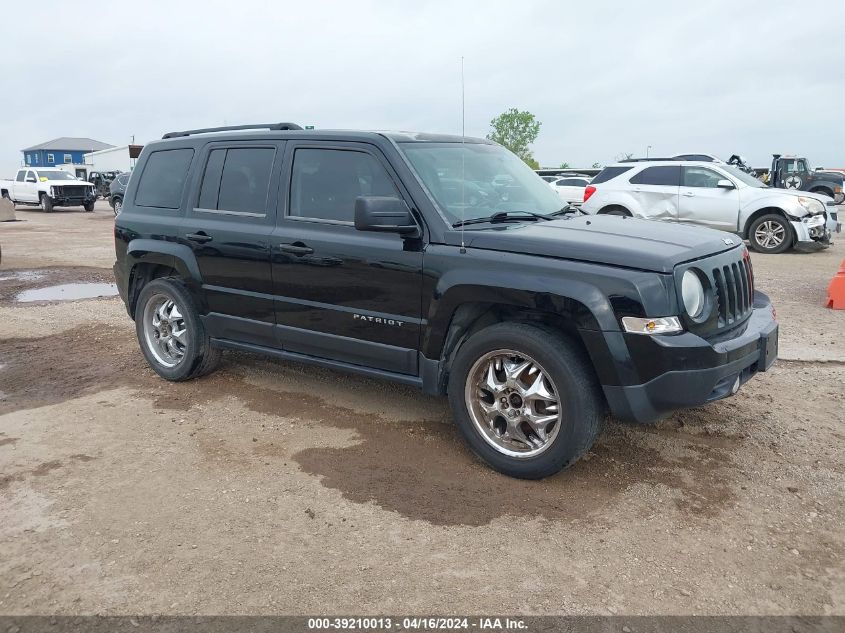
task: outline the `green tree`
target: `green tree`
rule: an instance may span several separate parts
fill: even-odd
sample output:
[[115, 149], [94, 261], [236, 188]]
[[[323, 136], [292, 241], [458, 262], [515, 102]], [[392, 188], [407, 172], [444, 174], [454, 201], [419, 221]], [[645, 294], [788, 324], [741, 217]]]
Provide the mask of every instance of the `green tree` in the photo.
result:
[[537, 164], [530, 149], [530, 145], [537, 139], [541, 124], [532, 113], [512, 108], [498, 116], [491, 121], [491, 131], [486, 137], [502, 145], [511, 151], [535, 169]]
[[599, 162], [595, 162], [592, 164], [592, 168], [596, 169], [601, 168], [601, 164]]
[[562, 169], [568, 169], [570, 166], [568, 162], [564, 162], [562, 163], [561, 163], [559, 168]]

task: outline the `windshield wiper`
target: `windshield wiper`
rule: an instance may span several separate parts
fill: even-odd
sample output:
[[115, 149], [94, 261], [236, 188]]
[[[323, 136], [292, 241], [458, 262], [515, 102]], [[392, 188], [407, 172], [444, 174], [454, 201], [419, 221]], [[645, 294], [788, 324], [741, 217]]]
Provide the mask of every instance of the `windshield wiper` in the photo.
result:
[[549, 216], [529, 211], [499, 211], [488, 216], [458, 221], [452, 224], [453, 228], [474, 224], [485, 223], [508, 222], [517, 222], [529, 220], [533, 221], [542, 220], [547, 220]]
[[581, 209], [572, 205], [566, 205], [559, 210], [555, 212], [549, 214], [545, 216], [547, 218], [558, 217], [570, 214], [585, 214]]

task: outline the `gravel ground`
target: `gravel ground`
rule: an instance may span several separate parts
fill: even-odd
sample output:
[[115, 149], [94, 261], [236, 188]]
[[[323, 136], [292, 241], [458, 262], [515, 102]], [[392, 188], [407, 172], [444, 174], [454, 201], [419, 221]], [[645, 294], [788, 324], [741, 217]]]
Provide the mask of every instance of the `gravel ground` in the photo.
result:
[[222, 370], [204, 379], [175, 385], [158, 379], [144, 362], [122, 304], [115, 298], [20, 304], [13, 299], [21, 290], [74, 281], [108, 281], [113, 260], [111, 210], [100, 205], [95, 213], [16, 211], [21, 222], [0, 224], [3, 258], [0, 270], [0, 614], [471, 613], [576, 614], [845, 614], [845, 312], [824, 309], [825, 288], [845, 256], [842, 242], [820, 254], [752, 255], [758, 287], [772, 295], [781, 324], [781, 360], [730, 399], [676, 414], [653, 427], [610, 423], [591, 453], [571, 470], [541, 482], [516, 481], [498, 475], [473, 459], [454, 433], [445, 401], [393, 384], [242, 354], [226, 354]]

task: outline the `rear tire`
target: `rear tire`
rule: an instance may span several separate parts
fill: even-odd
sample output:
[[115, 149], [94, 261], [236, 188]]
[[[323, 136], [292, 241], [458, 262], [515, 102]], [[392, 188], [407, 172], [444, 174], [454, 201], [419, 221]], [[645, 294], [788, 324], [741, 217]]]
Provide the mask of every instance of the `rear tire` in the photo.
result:
[[54, 208], [52, 199], [46, 194], [42, 194], [40, 197], [40, 205], [42, 209], [45, 213], [49, 213], [53, 211], [53, 207]]
[[120, 212], [122, 208], [122, 198], [119, 197], [115, 197], [112, 202], [112, 207], [114, 211], [115, 216], [117, 216]]
[[212, 372], [220, 362], [221, 350], [213, 346], [200, 318], [190, 294], [182, 283], [174, 278], [154, 279], [143, 287], [138, 298], [135, 311], [136, 332], [142, 352], [153, 370], [167, 380], [177, 382], [199, 377]]
[[795, 240], [791, 225], [785, 217], [776, 213], [769, 213], [761, 216], [754, 220], [748, 229], [748, 238], [751, 248], [757, 252], [771, 254], [781, 253], [789, 249]]
[[552, 475], [571, 465], [587, 452], [599, 435], [605, 415], [605, 403], [591, 363], [584, 352], [559, 332], [550, 328], [519, 323], [500, 323], [486, 328], [471, 336], [459, 349], [450, 370], [448, 396], [459, 431], [474, 453], [495, 470], [515, 478], [538, 479]]

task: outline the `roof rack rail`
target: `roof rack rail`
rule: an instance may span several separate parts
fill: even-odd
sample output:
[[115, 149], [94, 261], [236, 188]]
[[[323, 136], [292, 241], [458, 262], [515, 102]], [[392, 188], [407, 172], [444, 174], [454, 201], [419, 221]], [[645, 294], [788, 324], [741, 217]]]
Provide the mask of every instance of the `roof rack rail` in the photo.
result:
[[618, 162], [627, 163], [653, 161], [679, 161], [684, 160], [679, 158], [671, 157], [647, 157], [645, 158], [642, 157], [638, 158], [632, 158], [624, 159]]
[[257, 129], [280, 130], [302, 130], [303, 128], [295, 123], [285, 122], [280, 123], [262, 124], [251, 124], [197, 129], [166, 133], [162, 138], [166, 139], [191, 136], [191, 135], [215, 132], [244, 130]]

